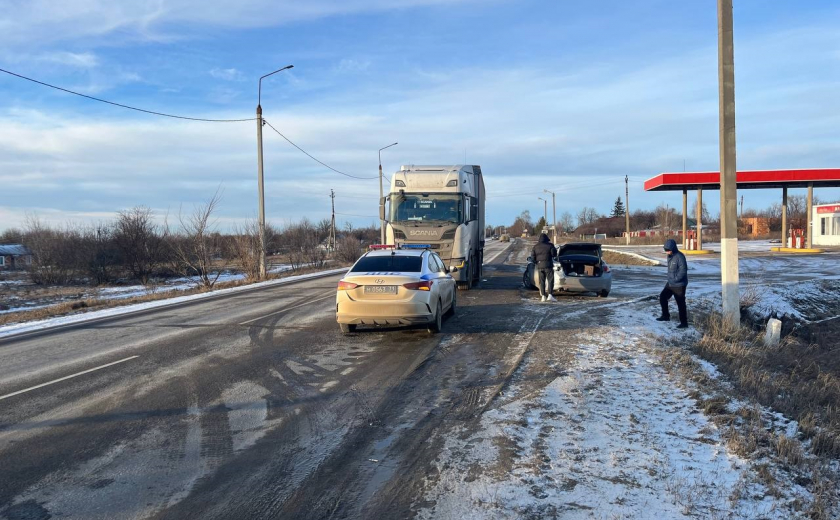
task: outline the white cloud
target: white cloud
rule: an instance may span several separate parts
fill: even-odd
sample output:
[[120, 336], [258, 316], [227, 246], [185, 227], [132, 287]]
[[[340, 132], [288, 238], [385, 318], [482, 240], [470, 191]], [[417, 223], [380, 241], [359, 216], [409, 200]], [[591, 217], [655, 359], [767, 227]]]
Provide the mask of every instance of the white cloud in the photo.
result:
[[235, 68], [219, 69], [221, 68], [214, 68], [209, 71], [210, 75], [215, 78], [227, 81], [240, 81], [244, 79], [242, 73]]
[[87, 69], [94, 68], [99, 64], [99, 60], [95, 54], [87, 52], [83, 53], [61, 52], [51, 52], [35, 55], [34, 60], [44, 62], [57, 64], [72, 67]]
[[236, 2], [225, 0], [135, 0], [128, 2], [115, 2], [111, 0], [64, 0], [59, 7], [54, 0], [32, 0], [21, 2], [14, 0], [0, 0], [0, 46], [31, 46], [34, 41], [42, 45], [73, 39], [94, 39], [117, 34], [121, 37], [156, 41], [181, 38], [187, 28], [203, 25], [237, 28], [268, 27], [297, 21], [317, 19], [332, 16], [373, 11], [382, 11], [429, 5], [466, 2], [476, 0], [310, 0], [303, 2], [296, 0], [240, 0]]

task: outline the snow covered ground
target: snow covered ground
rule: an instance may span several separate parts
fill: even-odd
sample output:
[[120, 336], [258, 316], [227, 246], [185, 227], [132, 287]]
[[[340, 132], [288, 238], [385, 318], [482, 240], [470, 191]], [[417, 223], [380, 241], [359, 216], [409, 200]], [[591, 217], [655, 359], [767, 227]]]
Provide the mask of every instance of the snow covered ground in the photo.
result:
[[[40, 303], [27, 300], [26, 297], [18, 297], [14, 295], [7, 300], [11, 303], [8, 310], [0, 310], [0, 314], [43, 308], [65, 301], [85, 299], [117, 300], [143, 296], [154, 293], [177, 292], [193, 289], [201, 285], [199, 277], [184, 277], [168, 280], [163, 283], [146, 286], [140, 284], [121, 286], [85, 288], [72, 297], [57, 298], [45, 303]], [[224, 272], [219, 276], [217, 283], [233, 282], [244, 280], [246, 275], [239, 273]], [[268, 271], [272, 274], [276, 274], [291, 271], [293, 266], [287, 265], [276, 265]], [[23, 286], [29, 282], [23, 280], [0, 280], [0, 286]]]
[[[602, 300], [580, 310], [565, 309], [562, 302], [550, 310], [511, 383], [474, 425], [466, 425], [446, 436], [443, 449], [428, 477], [426, 494], [415, 502], [420, 518], [697, 519], [806, 518], [804, 511], [814, 497], [783, 469], [765, 469], [772, 461], [745, 460], [732, 452], [718, 427], [700, 408], [695, 397], [689, 395], [695, 384], [663, 366], [662, 337], [682, 343], [699, 338], [698, 330], [676, 331], [673, 323], [655, 322], [658, 304], [654, 299], [666, 276], [661, 266], [623, 266], [616, 268], [613, 289], [619, 301]], [[769, 255], [742, 256], [742, 297], [751, 299], [753, 313], [762, 318], [774, 313], [804, 322], [839, 313], [840, 273], [837, 254], [804, 257]], [[716, 255], [705, 258], [690, 257], [689, 309], [720, 307], [720, 260]], [[795, 436], [798, 423], [778, 416], [779, 430], [789, 437]], [[720, 377], [714, 364], [694, 358], [712, 378]], [[763, 471], [774, 471], [775, 485], [769, 488]], [[635, 252], [655, 259], [661, 248]], [[567, 364], [563, 356], [571, 350], [573, 358]]]
[[[649, 335], [656, 331], [672, 333], [672, 328], [640, 316], [638, 311], [622, 305], [609, 324], [593, 329], [585, 329], [563, 342], [574, 345], [574, 360], [566, 372], [535, 392], [526, 390], [524, 383], [507, 388], [508, 401], [483, 415], [479, 429], [449, 436], [440, 458], [434, 463], [439, 475], [424, 498], [420, 518], [606, 518], [674, 519], [689, 518], [791, 518], [791, 503], [808, 493], [792, 483], [779, 497], [769, 493], [749, 463], [728, 451], [716, 426], [698, 409], [697, 404], [660, 365]], [[520, 381], [528, 381], [526, 365]]]
[[35, 331], [53, 327], [79, 323], [151, 309], [234, 293], [251, 290], [257, 288], [284, 284], [318, 277], [346, 272], [348, 268], [340, 268], [279, 279], [212, 291], [136, 304], [65, 316], [8, 325], [0, 327], [0, 338], [16, 334]]

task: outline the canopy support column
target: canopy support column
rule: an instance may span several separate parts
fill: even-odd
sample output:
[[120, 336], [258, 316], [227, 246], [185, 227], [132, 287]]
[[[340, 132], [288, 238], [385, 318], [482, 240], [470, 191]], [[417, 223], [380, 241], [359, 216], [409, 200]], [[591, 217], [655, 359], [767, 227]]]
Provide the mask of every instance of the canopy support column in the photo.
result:
[[787, 216], [788, 194], [788, 189], [786, 186], [782, 188], [783, 191], [782, 196], [781, 219], [781, 237], [782, 241], [781, 246], [782, 248], [788, 247], [788, 227]]
[[806, 232], [807, 240], [806, 247], [811, 250], [812, 246], [812, 237], [813, 235], [812, 228], [813, 192], [813, 183], [808, 183], [807, 204], [807, 220], [806, 218], [807, 225]]
[[687, 228], [687, 189], [682, 189], [682, 231], [683, 249], [688, 249]]
[[702, 210], [703, 206], [702, 199], [702, 188], [698, 188], [697, 193], [697, 207], [696, 211], [697, 231], [697, 249], [703, 251], [702, 236]]

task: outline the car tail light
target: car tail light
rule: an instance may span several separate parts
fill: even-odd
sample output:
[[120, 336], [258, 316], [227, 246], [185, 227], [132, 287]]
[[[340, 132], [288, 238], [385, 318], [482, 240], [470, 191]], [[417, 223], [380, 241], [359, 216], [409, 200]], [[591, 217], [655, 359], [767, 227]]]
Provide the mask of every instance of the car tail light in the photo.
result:
[[414, 290], [430, 291], [434, 281], [428, 280], [426, 281], [416, 282], [403, 284], [403, 287], [407, 289]]
[[354, 289], [358, 287], [358, 284], [352, 283], [351, 282], [339, 281], [338, 288], [339, 291], [346, 290], [350, 290]]
[[605, 273], [609, 273], [610, 271], [610, 270], [609, 266], [603, 266], [603, 272]]

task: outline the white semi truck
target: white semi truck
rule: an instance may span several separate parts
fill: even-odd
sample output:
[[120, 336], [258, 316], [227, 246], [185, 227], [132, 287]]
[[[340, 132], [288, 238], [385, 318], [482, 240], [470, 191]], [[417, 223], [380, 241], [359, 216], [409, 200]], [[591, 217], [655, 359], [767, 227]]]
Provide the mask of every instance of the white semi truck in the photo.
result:
[[428, 166], [413, 166], [404, 166], [392, 175], [390, 193], [386, 198], [389, 203], [386, 216], [384, 200], [380, 206], [381, 218], [386, 221], [386, 243], [392, 245], [415, 244], [428, 244], [441, 258], [449, 268], [460, 289], [469, 289], [481, 280], [485, 234], [485, 189], [480, 165]]

